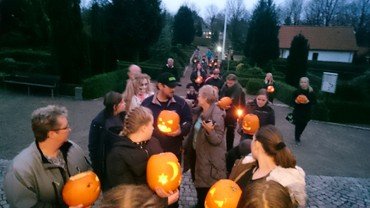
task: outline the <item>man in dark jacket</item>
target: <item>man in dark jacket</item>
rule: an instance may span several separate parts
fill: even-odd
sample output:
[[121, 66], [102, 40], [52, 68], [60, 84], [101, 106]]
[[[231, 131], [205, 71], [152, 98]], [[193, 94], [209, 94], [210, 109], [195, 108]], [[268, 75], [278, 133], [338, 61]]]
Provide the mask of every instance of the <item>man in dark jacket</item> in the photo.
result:
[[120, 93], [111, 91], [106, 94], [104, 98], [104, 102], [105, 108], [95, 117], [91, 123], [89, 135], [89, 142], [88, 146], [90, 159], [91, 159], [94, 172], [98, 175], [101, 181], [103, 191], [107, 190], [106, 169], [106, 156], [115, 142], [120, 139], [115, 135], [118, 135], [123, 128], [123, 124], [125, 104], [121, 94]]
[[[181, 162], [181, 149], [183, 137], [189, 133], [192, 123], [192, 118], [189, 106], [187, 104], [184, 99], [174, 94], [174, 90], [178, 83], [173, 75], [169, 73], [163, 73], [158, 77], [158, 81], [157, 85], [158, 91], [157, 93], [147, 98], [142, 102], [142, 106], [144, 106], [152, 110], [154, 121], [154, 129], [153, 136], [158, 139], [164, 152], [171, 152], [175, 154]], [[178, 131], [169, 133], [164, 133], [159, 130], [157, 126], [157, 120], [159, 115], [162, 110], [171, 110], [176, 112], [180, 117], [180, 128]]]
[[161, 73], [165, 73], [166, 72], [170, 73], [175, 77], [177, 81], [180, 81], [180, 76], [179, 78], [178, 72], [174, 65], [174, 59], [172, 58], [168, 58], [167, 63], [162, 69]]
[[243, 89], [239, 83], [238, 83], [236, 75], [232, 74], [230, 74], [226, 77], [226, 81], [225, 83], [221, 89], [220, 94], [220, 98], [226, 97], [230, 97], [232, 100], [232, 104], [229, 109], [226, 110], [225, 125], [226, 129], [227, 151], [229, 151], [232, 147], [233, 149], [234, 137], [234, 133], [236, 125], [237, 117], [235, 116], [235, 112], [238, 108], [245, 109], [245, 94]]

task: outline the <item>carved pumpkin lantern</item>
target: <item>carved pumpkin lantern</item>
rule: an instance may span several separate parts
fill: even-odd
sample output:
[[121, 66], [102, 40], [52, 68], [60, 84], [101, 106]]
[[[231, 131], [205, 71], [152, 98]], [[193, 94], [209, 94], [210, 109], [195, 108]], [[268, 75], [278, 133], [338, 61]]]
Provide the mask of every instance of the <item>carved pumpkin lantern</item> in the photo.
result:
[[308, 102], [308, 99], [305, 95], [301, 94], [302, 95], [298, 95], [296, 99], [296, 102], [302, 104], [304, 104]]
[[172, 133], [177, 131], [180, 127], [180, 118], [178, 114], [174, 111], [166, 110], [164, 110], [160, 112], [160, 113], [157, 120], [157, 126], [160, 131], [164, 133]]
[[176, 156], [170, 152], [163, 153], [157, 154], [151, 156], [148, 161], [147, 166], [147, 182], [150, 188], [154, 190], [157, 188], [162, 188], [165, 192], [174, 191], [180, 186], [182, 177], [181, 171], [181, 167]]
[[233, 181], [228, 179], [222, 179], [218, 181], [209, 189], [209, 190], [206, 197], [204, 206], [207, 208], [236, 208], [237, 206], [242, 193], [242, 191], [238, 185]]
[[203, 81], [203, 77], [201, 76], [197, 76], [197, 79], [196, 77], [195, 81], [197, 84], [201, 84]]
[[259, 121], [259, 119], [257, 115], [253, 114], [248, 114], [244, 116], [242, 123], [242, 129], [245, 134], [252, 135], [256, 133], [260, 126]]
[[229, 97], [224, 97], [220, 99], [217, 104], [221, 109], [225, 109], [231, 105], [232, 103], [232, 99]]
[[62, 192], [63, 199], [65, 203], [69, 206], [76, 206], [81, 204], [85, 207], [92, 205], [96, 201], [99, 196], [101, 191], [100, 188], [100, 182], [98, 176], [94, 172], [90, 171], [86, 171], [70, 177], [66, 184], [64, 186]]
[[275, 90], [274, 86], [270, 85], [267, 87], [267, 92], [269, 93], [273, 93]]

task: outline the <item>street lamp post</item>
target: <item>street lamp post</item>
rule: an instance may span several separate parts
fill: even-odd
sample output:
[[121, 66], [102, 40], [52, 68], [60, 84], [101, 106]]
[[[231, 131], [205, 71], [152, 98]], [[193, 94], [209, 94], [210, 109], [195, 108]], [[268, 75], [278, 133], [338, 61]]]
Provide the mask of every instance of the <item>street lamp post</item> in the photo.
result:
[[227, 8], [226, 6], [225, 12], [224, 27], [223, 36], [222, 51], [222, 60], [225, 60], [225, 47], [226, 35], [227, 19]]

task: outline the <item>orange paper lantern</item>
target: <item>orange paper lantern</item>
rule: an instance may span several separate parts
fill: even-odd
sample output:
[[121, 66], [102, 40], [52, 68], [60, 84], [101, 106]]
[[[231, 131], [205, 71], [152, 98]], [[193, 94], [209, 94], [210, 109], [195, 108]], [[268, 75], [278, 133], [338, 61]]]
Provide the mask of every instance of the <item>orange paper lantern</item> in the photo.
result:
[[221, 109], [225, 109], [232, 104], [232, 99], [229, 97], [224, 97], [220, 99], [217, 104]]
[[253, 114], [248, 114], [244, 116], [242, 123], [242, 129], [245, 134], [247, 134], [252, 135], [256, 133], [260, 126], [259, 121], [259, 119], [257, 115]]
[[178, 114], [174, 111], [164, 110], [160, 112], [160, 113], [157, 120], [157, 126], [160, 131], [165, 133], [169, 133], [176, 132], [180, 127], [180, 118]]
[[152, 155], [149, 159], [147, 165], [147, 182], [150, 188], [154, 190], [158, 188], [162, 188], [165, 192], [174, 191], [180, 186], [182, 177], [181, 171], [181, 167], [176, 156], [172, 152], [159, 153], [161, 154]]
[[222, 179], [218, 181], [209, 189], [209, 190], [206, 197], [204, 206], [207, 208], [236, 208], [237, 206], [242, 193], [242, 191], [238, 185], [233, 181], [228, 179]]
[[65, 203], [69, 206], [76, 206], [81, 204], [85, 207], [92, 205], [96, 201], [100, 194], [100, 182], [98, 176], [94, 172], [90, 171], [86, 171], [70, 177], [66, 184], [64, 186], [62, 192], [63, 199]]
[[298, 95], [296, 99], [296, 102], [302, 104], [304, 104], [308, 102], [308, 99], [305, 95], [301, 94], [302, 95]]
[[273, 93], [275, 90], [274, 86], [270, 85], [267, 87], [267, 92], [269, 93]]

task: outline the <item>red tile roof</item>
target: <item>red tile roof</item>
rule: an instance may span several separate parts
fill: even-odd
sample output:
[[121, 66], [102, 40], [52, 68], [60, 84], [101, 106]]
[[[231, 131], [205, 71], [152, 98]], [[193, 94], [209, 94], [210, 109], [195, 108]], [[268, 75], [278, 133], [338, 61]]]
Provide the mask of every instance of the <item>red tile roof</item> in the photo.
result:
[[352, 27], [335, 27], [301, 26], [281, 26], [279, 32], [279, 48], [290, 48], [291, 42], [295, 36], [301, 33], [303, 35], [308, 39], [310, 46], [310, 50], [324, 50], [347, 51], [357, 51], [358, 49], [356, 42], [354, 31]]

